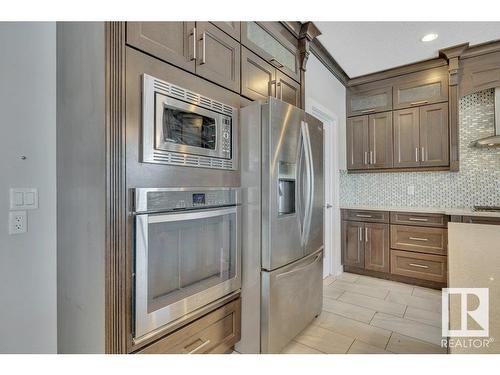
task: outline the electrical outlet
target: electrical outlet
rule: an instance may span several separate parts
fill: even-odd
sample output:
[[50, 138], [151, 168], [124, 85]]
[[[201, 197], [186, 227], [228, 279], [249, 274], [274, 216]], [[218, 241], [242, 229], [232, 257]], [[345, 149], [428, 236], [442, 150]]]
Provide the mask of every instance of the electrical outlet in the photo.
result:
[[415, 193], [415, 187], [414, 185], [410, 185], [408, 186], [407, 187], [407, 195], [414, 195]]
[[9, 234], [19, 234], [26, 233], [27, 231], [27, 216], [26, 211], [13, 211], [9, 212]]

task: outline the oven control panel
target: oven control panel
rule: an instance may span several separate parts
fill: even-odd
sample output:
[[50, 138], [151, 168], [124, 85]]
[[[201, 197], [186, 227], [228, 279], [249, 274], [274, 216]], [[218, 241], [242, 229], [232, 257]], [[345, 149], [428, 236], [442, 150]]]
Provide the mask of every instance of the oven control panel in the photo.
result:
[[238, 188], [210, 189], [204, 188], [197, 190], [192, 188], [186, 189], [178, 188], [180, 189], [135, 189], [136, 212], [159, 211], [185, 210], [192, 209], [198, 209], [208, 207], [226, 206], [237, 205], [239, 197]]

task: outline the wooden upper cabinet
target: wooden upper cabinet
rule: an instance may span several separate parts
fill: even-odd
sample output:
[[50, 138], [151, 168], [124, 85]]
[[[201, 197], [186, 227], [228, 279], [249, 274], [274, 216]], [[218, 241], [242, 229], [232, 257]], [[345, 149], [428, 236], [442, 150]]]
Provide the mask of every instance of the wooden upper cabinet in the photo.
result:
[[350, 116], [361, 115], [391, 110], [392, 108], [392, 86], [386, 86], [382, 87], [374, 88], [366, 90], [362, 87], [350, 88], [347, 91], [347, 115]]
[[419, 108], [411, 108], [393, 112], [394, 120], [394, 167], [418, 167], [420, 164], [420, 157], [419, 124]]
[[210, 22], [212, 23], [220, 29], [238, 41], [240, 41], [240, 22], [238, 21], [219, 21], [215, 22]]
[[197, 44], [196, 69], [196, 74], [209, 80], [219, 84], [234, 91], [240, 91], [240, 44], [235, 40], [215, 26], [208, 22], [196, 22]]
[[241, 47], [241, 58], [242, 62], [241, 67], [241, 94], [253, 100], [264, 100], [270, 96], [275, 96], [275, 90], [276, 70], [273, 66], [250, 51], [246, 47]]
[[128, 44], [138, 49], [165, 61], [189, 71], [195, 72], [194, 42], [194, 36], [195, 22], [127, 22], [127, 30], [126, 39]]
[[299, 84], [281, 72], [277, 70], [276, 73], [276, 96], [281, 100], [288, 103], [300, 108], [300, 84]]
[[342, 221], [343, 255], [343, 264], [355, 267], [364, 268], [365, 263], [364, 244], [363, 238], [364, 234], [364, 223], [349, 221]]
[[369, 156], [369, 168], [391, 168], [393, 165], [393, 119], [392, 112], [384, 112], [368, 116]]
[[364, 226], [364, 242], [365, 269], [383, 272], [389, 272], [390, 270], [389, 264], [390, 252], [390, 245], [389, 224], [365, 223]]
[[347, 169], [352, 170], [360, 170], [369, 168], [368, 167], [369, 137], [368, 132], [368, 116], [357, 116], [359, 117], [348, 118], [347, 121], [346, 137], [347, 145], [346, 149], [347, 153]]
[[410, 107], [447, 101], [449, 88], [448, 85], [448, 68], [446, 66], [438, 68], [432, 69], [414, 73], [402, 76], [395, 79], [393, 86], [394, 98], [394, 109], [406, 108]]
[[462, 59], [460, 61], [459, 88], [461, 97], [469, 94], [487, 89], [495, 88], [500, 86], [500, 50], [499, 52], [495, 52]]
[[[269, 22], [241, 22], [241, 43], [246, 47], [255, 53], [281, 71], [300, 83], [300, 77], [299, 54], [297, 46], [279, 32]], [[285, 29], [283, 32], [287, 32]]]
[[420, 158], [420, 166], [445, 166], [449, 165], [449, 137], [448, 114], [448, 102], [420, 107], [420, 149], [421, 153]]

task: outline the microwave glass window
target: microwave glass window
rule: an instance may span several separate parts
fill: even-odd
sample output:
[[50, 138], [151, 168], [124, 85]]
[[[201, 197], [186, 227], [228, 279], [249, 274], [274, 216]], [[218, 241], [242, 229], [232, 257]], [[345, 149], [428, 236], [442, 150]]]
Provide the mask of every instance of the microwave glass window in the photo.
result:
[[216, 132], [217, 128], [215, 119], [198, 114], [170, 108], [164, 105], [163, 112], [163, 131], [164, 141], [174, 143], [181, 145], [191, 146], [214, 150], [216, 146]]
[[235, 277], [236, 273], [236, 239], [235, 234], [236, 212], [209, 218], [192, 219], [169, 222], [151, 223], [148, 228], [148, 312], [154, 311], [184, 299]]

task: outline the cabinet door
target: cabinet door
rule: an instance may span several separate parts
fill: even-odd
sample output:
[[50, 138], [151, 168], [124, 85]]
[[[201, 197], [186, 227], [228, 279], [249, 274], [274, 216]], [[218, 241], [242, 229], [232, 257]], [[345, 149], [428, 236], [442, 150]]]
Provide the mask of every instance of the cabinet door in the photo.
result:
[[420, 130], [421, 166], [445, 166], [449, 165], [449, 149], [448, 102], [420, 107]]
[[343, 240], [342, 246], [343, 250], [343, 264], [356, 267], [363, 268], [365, 264], [364, 245], [363, 237], [364, 235], [364, 224], [360, 222], [344, 221], [342, 224], [343, 232], [342, 236]]
[[365, 269], [383, 272], [390, 272], [389, 263], [390, 256], [389, 251], [390, 247], [389, 224], [364, 223], [364, 237], [365, 245], [364, 249], [365, 261]]
[[300, 83], [299, 57], [298, 48], [294, 45], [276, 30], [268, 22], [241, 22], [241, 43], [277, 68]]
[[447, 101], [448, 99], [448, 70], [446, 66], [440, 68], [432, 69], [403, 76], [395, 80], [394, 87], [394, 108], [396, 109], [433, 103]]
[[240, 90], [240, 44], [235, 40], [209, 22], [197, 22], [196, 26], [197, 30], [197, 57], [196, 74], [227, 88], [239, 92]]
[[195, 53], [194, 48], [195, 38], [194, 34], [195, 22], [127, 22], [127, 43], [132, 46], [165, 61], [189, 71], [195, 72]]
[[299, 84], [279, 71], [276, 71], [276, 96], [281, 100], [288, 103], [300, 108], [300, 84]]
[[210, 22], [215, 25], [220, 29], [228, 34], [238, 41], [240, 41], [240, 22], [238, 21], [219, 21], [217, 22]]
[[276, 69], [265, 61], [244, 47], [242, 47], [241, 56], [242, 61], [241, 68], [241, 95], [242, 95], [254, 100], [264, 100], [270, 96], [275, 96], [275, 89]]
[[393, 112], [394, 120], [394, 167], [417, 167], [420, 165], [419, 136], [419, 108], [412, 108]]
[[347, 119], [347, 130], [346, 135], [347, 147], [347, 168], [350, 170], [368, 169], [368, 152], [369, 148], [368, 133], [368, 116], [360, 116]]
[[387, 111], [392, 109], [392, 85], [378, 88], [366, 90], [361, 87], [353, 87], [348, 89], [347, 94], [347, 116], [370, 114], [368, 113]]
[[369, 158], [370, 168], [391, 168], [393, 164], [393, 121], [392, 112], [382, 112], [384, 113], [375, 114], [369, 116]]

